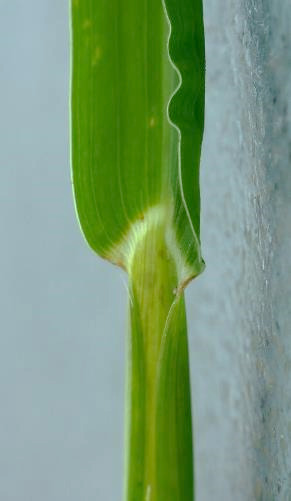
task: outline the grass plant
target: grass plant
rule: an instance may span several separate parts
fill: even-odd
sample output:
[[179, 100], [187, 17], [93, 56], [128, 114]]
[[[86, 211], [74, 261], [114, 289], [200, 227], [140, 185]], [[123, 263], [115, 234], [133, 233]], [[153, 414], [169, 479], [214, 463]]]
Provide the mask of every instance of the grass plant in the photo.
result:
[[71, 145], [73, 189], [79, 222], [88, 244], [100, 256], [123, 268], [128, 273], [129, 291], [129, 324], [127, 361], [125, 501], [193, 501], [194, 487], [190, 386], [184, 287], [205, 268], [200, 247], [200, 218], [199, 165], [204, 123], [204, 88], [205, 72], [202, 0], [71, 0], [71, 76]]

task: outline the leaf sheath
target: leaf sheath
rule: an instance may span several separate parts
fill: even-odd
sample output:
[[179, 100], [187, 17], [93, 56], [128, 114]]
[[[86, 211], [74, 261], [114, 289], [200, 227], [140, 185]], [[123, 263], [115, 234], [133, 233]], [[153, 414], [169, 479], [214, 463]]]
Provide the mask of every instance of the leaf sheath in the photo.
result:
[[125, 501], [193, 501], [193, 471], [191, 410], [186, 321], [183, 293], [176, 292], [177, 276], [176, 265], [170, 251], [165, 244], [165, 225], [153, 224], [137, 248], [130, 272], [130, 325], [128, 358], [127, 417], [126, 449], [127, 453], [127, 467]]

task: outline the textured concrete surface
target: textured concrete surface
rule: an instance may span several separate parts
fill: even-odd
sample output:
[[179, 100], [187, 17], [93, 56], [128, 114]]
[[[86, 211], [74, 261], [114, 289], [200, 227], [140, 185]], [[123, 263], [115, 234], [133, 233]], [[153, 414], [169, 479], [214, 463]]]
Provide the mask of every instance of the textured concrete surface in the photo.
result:
[[[0, 116], [1, 145], [0, 224], [1, 233], [0, 292], [1, 316], [0, 349], [0, 499], [4, 501], [73, 501], [120, 500], [122, 491], [124, 340], [126, 324], [126, 287], [122, 273], [98, 259], [85, 246], [75, 219], [70, 186], [68, 133], [68, 90], [69, 64], [68, 0], [10, 0], [0, 2], [1, 47]], [[205, 0], [205, 17], [207, 58], [207, 112], [201, 176], [202, 200], [202, 240], [207, 269], [187, 290], [195, 432], [197, 501], [291, 501], [291, 220], [290, 119], [291, 79], [290, 2], [265, 0]]]
[[201, 179], [202, 191], [202, 238], [207, 270], [188, 290], [194, 410], [195, 414], [197, 474], [197, 496], [199, 501], [221, 500], [232, 501], [263, 500], [291, 500], [291, 398], [291, 168], [290, 164], [291, 146], [290, 116], [291, 84], [290, 29], [291, 11], [289, 2], [280, 2], [280, 8], [271, 1], [246, 1], [242, 2], [209, 0], [205, 4], [205, 18], [207, 57], [207, 108]]

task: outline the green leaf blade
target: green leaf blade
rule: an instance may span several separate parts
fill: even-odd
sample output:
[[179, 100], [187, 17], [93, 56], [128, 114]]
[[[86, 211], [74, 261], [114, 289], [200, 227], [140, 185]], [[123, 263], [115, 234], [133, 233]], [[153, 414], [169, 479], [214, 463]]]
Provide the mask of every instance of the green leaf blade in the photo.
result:
[[[199, 163], [203, 127], [204, 93], [204, 78], [203, 53], [197, 45], [197, 37], [201, 41], [201, 33], [196, 35], [198, 20], [200, 32], [202, 9], [199, 1], [194, 9], [191, 1], [166, 1], [146, 0], [139, 2], [132, 0], [115, 0], [109, 4], [104, 0], [97, 3], [93, 0], [75, 0], [72, 4], [72, 166], [74, 191], [79, 220], [84, 234], [90, 246], [99, 254], [129, 270], [128, 248], [133, 247], [138, 239], [139, 223], [154, 206], [168, 211], [170, 225], [175, 232], [177, 261], [180, 267], [179, 281], [181, 286], [202, 271], [204, 266], [201, 256], [199, 238]], [[168, 110], [175, 127], [169, 122], [167, 110], [171, 96], [175, 93]], [[168, 55], [169, 21], [171, 26], [171, 35]], [[181, 78], [180, 87], [175, 94], [179, 81], [178, 72]], [[132, 229], [135, 224], [135, 239]], [[169, 16], [167, 21], [165, 6]]]
[[[73, 178], [76, 202], [80, 220], [85, 236], [94, 250], [102, 255], [110, 254], [110, 250], [120, 242], [133, 222], [150, 206], [157, 204], [161, 196], [162, 173], [161, 169], [166, 102], [163, 93], [163, 72], [162, 56], [157, 48], [162, 46], [163, 33], [166, 26], [162, 5], [158, 2], [121, 2], [115, 0], [109, 4], [105, 2], [83, 1], [73, 6], [72, 15], [73, 47], [72, 104], [72, 121], [73, 139], [72, 144]], [[151, 27], [150, 33], [146, 25]]]

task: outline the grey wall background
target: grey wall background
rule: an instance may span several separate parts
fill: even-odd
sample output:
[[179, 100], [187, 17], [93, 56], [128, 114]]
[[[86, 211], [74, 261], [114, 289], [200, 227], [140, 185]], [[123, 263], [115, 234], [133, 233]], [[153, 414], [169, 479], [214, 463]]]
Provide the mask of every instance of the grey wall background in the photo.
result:
[[[1, 172], [0, 195], [1, 265], [0, 297], [1, 319], [0, 348], [0, 499], [4, 501], [73, 501], [120, 500], [122, 491], [123, 434], [124, 335], [126, 326], [126, 282], [123, 274], [95, 257], [83, 242], [75, 217], [70, 185], [68, 103], [69, 58], [68, 5], [67, 0], [0, 0], [0, 92]], [[205, 5], [207, 64], [207, 91], [206, 124], [201, 177], [202, 203], [202, 241], [208, 270], [187, 290], [194, 416], [195, 420], [197, 499], [201, 501], [291, 500], [291, 169], [290, 101], [291, 97], [290, 2], [281, 0], [280, 7], [270, 0], [206, 0]]]

